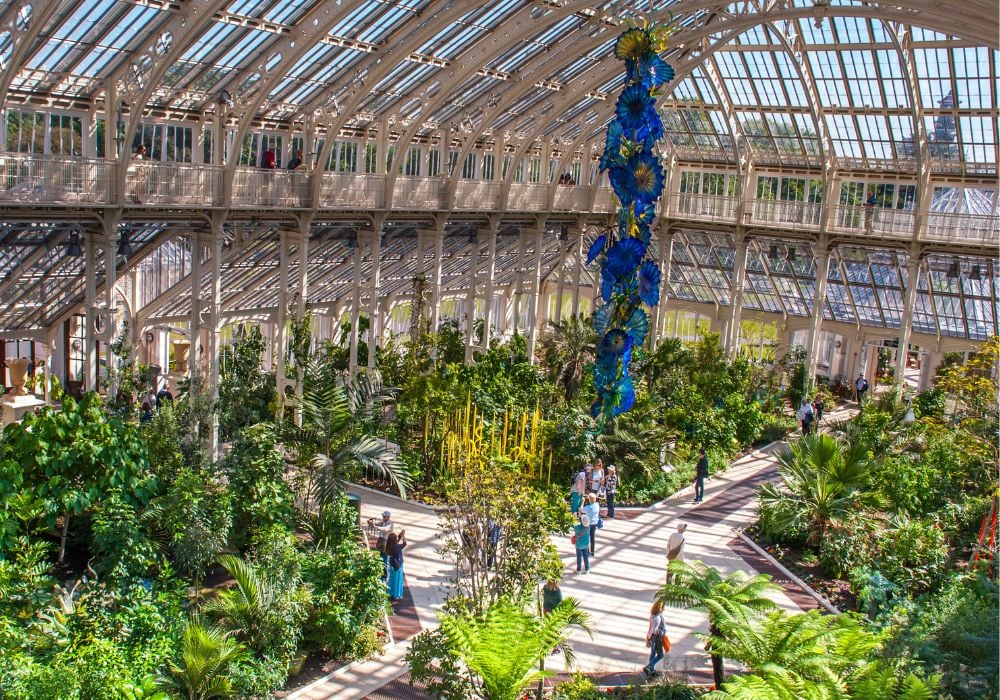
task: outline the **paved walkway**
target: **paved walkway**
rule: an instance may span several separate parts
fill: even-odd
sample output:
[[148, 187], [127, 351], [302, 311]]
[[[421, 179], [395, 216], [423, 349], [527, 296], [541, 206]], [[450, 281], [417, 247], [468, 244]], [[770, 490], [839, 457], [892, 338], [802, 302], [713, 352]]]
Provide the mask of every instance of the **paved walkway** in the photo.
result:
[[[575, 575], [575, 553], [567, 535], [554, 539], [568, 571], [561, 586], [565, 596], [574, 596], [591, 615], [594, 638], [576, 632], [573, 637], [578, 671], [613, 682], [631, 681], [648, 659], [645, 637], [651, 600], [664, 579], [667, 540], [679, 521], [688, 523], [685, 557], [689, 560], [700, 560], [725, 572], [742, 569], [754, 574], [743, 547], [734, 547], [734, 529], [751, 525], [756, 519], [756, 486], [775, 475], [776, 461], [773, 453], [783, 445], [778, 443], [740, 458], [725, 473], [707, 480], [703, 504], [692, 503], [692, 486], [633, 517], [608, 520], [598, 534], [590, 575]], [[439, 539], [436, 514], [432, 510], [366, 489], [358, 491], [362, 498], [362, 518], [376, 517], [386, 508], [392, 511], [398, 527], [405, 527], [409, 544], [405, 569], [407, 586], [412, 597], [415, 615], [424, 630], [436, 626], [436, 612], [447, 597], [447, 584], [456, 571], [435, 552]], [[403, 659], [409, 642], [403, 640], [390, 645], [382, 657], [349, 667], [288, 696], [303, 700], [407, 697], [404, 681], [397, 680], [407, 672]], [[710, 663], [698, 634], [708, 631], [704, 615], [690, 611], [667, 609], [668, 633], [673, 649], [661, 667], [684, 673], [698, 680], [710, 679]], [[779, 592], [773, 597], [780, 607], [795, 612], [811, 606], [803, 602], [803, 596]], [[854, 411], [843, 406], [827, 414], [831, 420], [845, 419]], [[548, 667], [558, 672], [564, 669], [561, 657], [550, 657]]]

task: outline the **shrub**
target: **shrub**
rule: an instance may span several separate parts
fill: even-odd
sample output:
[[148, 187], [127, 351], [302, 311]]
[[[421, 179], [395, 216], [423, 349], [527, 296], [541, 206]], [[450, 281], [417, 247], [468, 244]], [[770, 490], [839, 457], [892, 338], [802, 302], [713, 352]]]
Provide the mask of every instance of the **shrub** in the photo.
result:
[[918, 393], [914, 400], [913, 405], [916, 417], [928, 417], [943, 418], [945, 413], [947, 398], [945, 392], [939, 388], [933, 388]]
[[901, 514], [894, 517], [890, 527], [879, 531], [877, 537], [878, 552], [874, 564], [888, 578], [913, 593], [923, 592], [936, 585], [946, 572], [948, 563], [948, 546], [944, 533], [936, 521], [932, 519], [913, 519]]
[[262, 423], [242, 430], [222, 465], [227, 474], [233, 505], [233, 543], [241, 548], [245, 547], [258, 531], [277, 525], [287, 528], [292, 526], [294, 507], [294, 495], [284, 479], [285, 461], [281, 451], [275, 447], [277, 439], [275, 426], [267, 423]]

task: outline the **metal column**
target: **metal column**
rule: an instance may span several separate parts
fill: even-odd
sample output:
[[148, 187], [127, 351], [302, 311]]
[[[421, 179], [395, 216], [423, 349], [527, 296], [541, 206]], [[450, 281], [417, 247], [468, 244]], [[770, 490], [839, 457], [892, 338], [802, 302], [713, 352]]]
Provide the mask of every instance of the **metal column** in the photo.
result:
[[824, 245], [819, 245], [818, 250], [818, 256], [816, 260], [816, 282], [813, 313], [810, 322], [807, 356], [807, 367], [806, 380], [811, 385], [815, 377], [818, 357], [819, 343], [822, 331], [822, 323], [825, 304], [827, 283], [829, 274], [830, 250]]
[[543, 230], [539, 229], [534, 235], [534, 245], [533, 266], [531, 276], [530, 290], [531, 296], [528, 308], [528, 320], [527, 351], [531, 364], [535, 363], [535, 350], [539, 328], [539, 308], [541, 297], [540, 289], [543, 240]]
[[369, 246], [372, 269], [372, 276], [369, 291], [368, 309], [369, 313], [368, 349], [367, 368], [374, 369], [376, 365], [376, 346], [381, 335], [380, 330], [380, 318], [378, 302], [378, 294], [380, 282], [380, 264], [382, 228], [380, 223], [372, 233]]
[[897, 352], [895, 374], [896, 383], [900, 385], [903, 383], [909, 344], [911, 335], [917, 294], [921, 262], [920, 258], [915, 252], [911, 252], [908, 263], [907, 278], [899, 341]]
[[201, 282], [202, 272], [201, 267], [202, 245], [201, 237], [198, 231], [193, 231], [190, 237], [191, 249], [191, 271], [190, 275], [191, 297], [191, 309], [189, 325], [189, 336], [190, 344], [188, 360], [188, 367], [193, 388], [198, 373], [201, 320]]
[[96, 305], [97, 292], [96, 257], [96, 243], [94, 239], [96, 234], [92, 231], [86, 231], [84, 236], [85, 260], [85, 332], [84, 336], [85, 348], [85, 366], [84, 387], [86, 391], [97, 391], [98, 354], [96, 325], [98, 311]]
[[745, 235], [737, 233], [733, 277], [730, 293], [730, 311], [727, 329], [727, 335], [724, 345], [731, 354], [735, 354], [739, 349], [742, 307], [746, 272], [746, 263], [749, 240]]

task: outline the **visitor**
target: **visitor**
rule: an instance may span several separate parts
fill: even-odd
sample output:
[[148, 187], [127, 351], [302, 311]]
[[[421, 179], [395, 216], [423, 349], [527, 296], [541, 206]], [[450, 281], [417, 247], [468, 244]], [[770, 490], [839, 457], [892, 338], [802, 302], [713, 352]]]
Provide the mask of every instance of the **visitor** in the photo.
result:
[[155, 400], [156, 409], [161, 409], [165, 402], [173, 402], [174, 397], [170, 391], [169, 382], [165, 382], [164, 386], [160, 390], [156, 395]]
[[130, 164], [127, 170], [129, 197], [133, 203], [139, 204], [143, 203], [143, 193], [145, 178], [145, 170], [144, 161], [147, 153], [145, 145], [140, 143], [136, 148], [130, 159]]
[[287, 166], [287, 170], [295, 170], [303, 164], [303, 150], [297, 150], [292, 157], [289, 162]]
[[394, 533], [394, 524], [391, 519], [391, 512], [387, 510], [382, 513], [382, 521], [374, 524], [377, 534], [375, 548], [381, 555], [384, 568], [384, 578], [388, 580], [389, 574], [389, 553], [387, 545], [389, 536]]
[[[563, 601], [563, 596], [557, 580], [551, 579], [546, 582], [542, 592], [542, 603], [543, 615], [548, 615]], [[552, 649], [552, 654], [557, 654], [561, 653], [561, 649], [557, 646]]]
[[668, 540], [667, 551], [667, 562], [666, 583], [670, 584], [672, 577], [670, 571], [670, 563], [677, 560], [684, 561], [684, 548], [686, 541], [685, 535], [687, 527], [687, 523], [678, 523], [676, 532], [672, 533]]
[[814, 411], [807, 398], [803, 397], [799, 408], [796, 415], [800, 422], [803, 436], [809, 435], [811, 426], [814, 416]]
[[658, 675], [655, 669], [656, 664], [664, 658], [665, 652], [670, 650], [670, 644], [666, 634], [666, 622], [663, 613], [664, 603], [658, 600], [651, 606], [649, 626], [646, 637], [646, 645], [651, 649], [648, 664], [642, 669], [647, 676]]
[[577, 472], [573, 479], [573, 484], [571, 488], [571, 514], [576, 515], [579, 511], [587, 486], [590, 471], [592, 470], [592, 465], [588, 464], [578, 472]]
[[698, 503], [702, 502], [704, 495], [704, 480], [709, 476], [709, 463], [705, 449], [700, 449], [700, 458], [696, 466], [695, 495], [694, 502]]
[[260, 167], [269, 170], [274, 170], [277, 166], [276, 154], [274, 148], [269, 148], [263, 153], [261, 160]]
[[864, 377], [863, 373], [859, 373], [858, 377], [855, 381], [855, 386], [857, 398], [857, 402], [860, 408], [862, 404], [864, 396], [869, 387], [868, 381]]
[[387, 537], [386, 548], [389, 558], [388, 593], [391, 600], [397, 601], [402, 599], [404, 591], [404, 576], [403, 572], [404, 550], [407, 545], [405, 538], [405, 530], [401, 530], [398, 534], [392, 533]]
[[571, 540], [576, 548], [576, 573], [581, 573], [588, 574], [590, 570], [589, 551], [590, 529], [590, 523], [589, 518], [584, 514], [579, 515], [579, 521], [574, 527], [574, 534]]
[[486, 565], [488, 569], [492, 569], [494, 565], [500, 541], [501, 529], [500, 525], [491, 518], [488, 518], [487, 531], [487, 558]]
[[595, 556], [596, 532], [600, 523], [600, 504], [595, 493], [591, 493], [586, 496], [586, 501], [580, 510], [588, 519], [590, 523], [589, 533], [590, 537], [590, 552], [591, 556]]
[[143, 400], [142, 407], [141, 405], [142, 410], [140, 418], [140, 423], [147, 423], [152, 421], [153, 417], [152, 408], [152, 404], [147, 400]]
[[872, 233], [875, 217], [875, 209], [877, 200], [875, 192], [873, 192], [866, 201], [864, 207], [864, 225], [866, 233]]
[[824, 400], [821, 394], [817, 394], [813, 402], [813, 405], [816, 423], [819, 424], [823, 417], [823, 413], [825, 406]]
[[594, 461], [593, 468], [589, 475], [588, 493], [592, 493], [596, 494], [600, 497], [604, 488], [604, 474], [603, 461], [599, 458]]
[[607, 468], [607, 475], [605, 479], [605, 490], [607, 510], [607, 516], [610, 520], [615, 518], [615, 497], [618, 484], [618, 477], [616, 471], [616, 467], [610, 464]]

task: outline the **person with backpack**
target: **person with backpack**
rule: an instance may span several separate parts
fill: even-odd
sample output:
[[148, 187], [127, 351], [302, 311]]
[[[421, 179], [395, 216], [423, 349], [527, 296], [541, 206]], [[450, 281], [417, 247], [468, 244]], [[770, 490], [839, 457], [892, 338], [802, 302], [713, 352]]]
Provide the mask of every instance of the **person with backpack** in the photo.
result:
[[807, 398], [803, 397], [801, 401], [801, 404], [796, 414], [801, 423], [803, 437], [810, 433], [810, 429], [814, 416], [814, 411]]
[[391, 512], [387, 510], [382, 513], [382, 521], [372, 524], [378, 534], [376, 541], [375, 548], [380, 554], [382, 558], [384, 569], [384, 578], [388, 580], [389, 574], [389, 553], [387, 548], [388, 536], [393, 533], [395, 526], [391, 519]]
[[646, 638], [646, 645], [651, 649], [648, 664], [642, 669], [647, 677], [658, 675], [655, 669], [656, 664], [663, 659], [665, 655], [670, 649], [670, 642], [666, 635], [666, 621], [663, 613], [664, 605], [662, 601], [657, 600], [652, 606], [650, 613], [650, 620]]
[[863, 398], [869, 387], [869, 384], [862, 373], [860, 373], [854, 384], [855, 386], [857, 396], [857, 400], [859, 407], [862, 406]]

